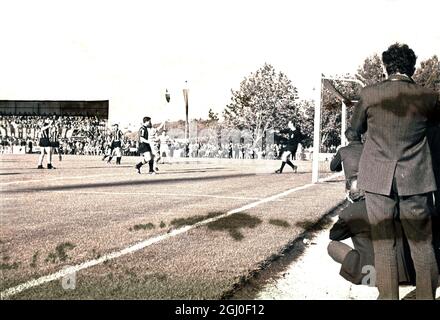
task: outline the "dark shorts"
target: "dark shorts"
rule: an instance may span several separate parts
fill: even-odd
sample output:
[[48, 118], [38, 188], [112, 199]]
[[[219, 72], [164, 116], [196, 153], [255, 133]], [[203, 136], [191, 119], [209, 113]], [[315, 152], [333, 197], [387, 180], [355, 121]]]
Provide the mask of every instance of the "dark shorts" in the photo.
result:
[[113, 141], [112, 144], [111, 148], [113, 149], [117, 148], [121, 148], [121, 141]]
[[58, 148], [60, 147], [60, 145], [59, 141], [54, 141], [52, 142], [51, 143], [51, 147]]
[[142, 154], [146, 152], [152, 152], [151, 146], [147, 143], [140, 143], [139, 146], [138, 151], [141, 155]]
[[47, 138], [40, 138], [39, 142], [39, 146], [42, 147], [51, 147], [51, 143], [49, 139]]

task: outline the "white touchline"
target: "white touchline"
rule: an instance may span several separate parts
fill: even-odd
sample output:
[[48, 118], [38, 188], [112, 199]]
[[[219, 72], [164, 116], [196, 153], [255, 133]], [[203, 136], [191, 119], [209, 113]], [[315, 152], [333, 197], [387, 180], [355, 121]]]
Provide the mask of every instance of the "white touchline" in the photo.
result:
[[[142, 195], [159, 196], [182, 197], [201, 197], [208, 198], [225, 199], [248, 200], [259, 200], [262, 198], [254, 197], [243, 197], [225, 196], [215, 195], [193, 194], [185, 194], [171, 193], [149, 192], [115, 192], [93, 191], [54, 191], [57, 193], [64, 193], [85, 194], [91, 194], [114, 195]], [[278, 201], [284, 201], [282, 200], [275, 200]]]
[[97, 175], [77, 176], [69, 176], [57, 177], [45, 179], [22, 180], [7, 182], [0, 183], [0, 185], [7, 185], [24, 183], [43, 182], [60, 180], [79, 179], [95, 177], [115, 176], [127, 176], [125, 175], [105, 174], [99, 174], [101, 175]]
[[[262, 204], [273, 201], [281, 197], [286, 196], [294, 192], [306, 189], [316, 185], [317, 184], [310, 183], [305, 185], [291, 189], [281, 193], [262, 199], [236, 209], [231, 210], [221, 215], [207, 219], [192, 225], [173, 230], [169, 233], [161, 235], [141, 241], [133, 245], [123, 249], [103, 256], [97, 259], [90, 260], [80, 264], [63, 269], [55, 273], [35, 279], [5, 290], [0, 293], [0, 299], [4, 299], [28, 289], [34, 287], [62, 278], [68, 275], [97, 265], [105, 262], [140, 250], [159, 242], [176, 236], [189, 231], [190, 230], [202, 226], [233, 214], [241, 212], [255, 207]], [[341, 175], [341, 173], [337, 173], [326, 178], [320, 180], [321, 183], [335, 178]]]

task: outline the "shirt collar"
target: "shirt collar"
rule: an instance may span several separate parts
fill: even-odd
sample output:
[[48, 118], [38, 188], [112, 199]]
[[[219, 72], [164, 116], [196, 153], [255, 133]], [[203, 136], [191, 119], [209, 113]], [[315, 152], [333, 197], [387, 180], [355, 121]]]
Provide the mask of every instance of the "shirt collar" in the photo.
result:
[[405, 74], [403, 74], [397, 73], [399, 74], [395, 74], [389, 75], [390, 76], [386, 79], [389, 81], [401, 81], [410, 82], [414, 82], [414, 80], [410, 77]]

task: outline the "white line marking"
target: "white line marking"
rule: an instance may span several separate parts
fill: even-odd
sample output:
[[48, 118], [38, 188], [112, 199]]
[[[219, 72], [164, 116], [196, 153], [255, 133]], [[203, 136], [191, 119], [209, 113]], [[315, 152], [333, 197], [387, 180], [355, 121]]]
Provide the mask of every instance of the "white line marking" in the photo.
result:
[[77, 179], [81, 179], [95, 177], [115, 176], [127, 176], [125, 173], [125, 175], [105, 174], [100, 174], [102, 175], [97, 175], [77, 176], [66, 176], [53, 178], [49, 178], [32, 180], [23, 180], [7, 182], [0, 183], [0, 185], [7, 185], [25, 183], [43, 182], [52, 181], [62, 180]]
[[[263, 198], [253, 197], [245, 197], [223, 196], [218, 195], [190, 194], [167, 193], [147, 192], [111, 192], [89, 191], [91, 192], [83, 191], [54, 191], [55, 193], [80, 194], [91, 194], [114, 195], [139, 195], [160, 196], [181, 197], [185, 198], [186, 197], [198, 197], [209, 198], [224, 199], [247, 200], [260, 200]], [[276, 200], [279, 201], [285, 201], [283, 200]]]
[[[250, 209], [262, 204], [267, 203], [288, 195], [294, 192], [306, 189], [316, 185], [316, 184], [309, 183], [266, 198], [260, 200], [246, 205], [236, 209], [231, 210], [224, 214], [213, 218], [207, 219], [192, 225], [173, 230], [169, 233], [161, 235], [141, 241], [133, 245], [123, 249], [103, 256], [98, 259], [90, 260], [80, 264], [63, 269], [55, 273], [35, 279], [5, 290], [0, 293], [0, 299], [4, 299], [28, 289], [34, 287], [56, 280], [60, 279], [68, 275], [97, 265], [116, 258], [138, 251], [154, 244], [168, 239], [189, 231], [198, 227], [205, 225], [236, 213], [242, 212]], [[320, 180], [321, 183], [330, 180], [341, 175], [341, 173], [337, 173], [326, 178]]]

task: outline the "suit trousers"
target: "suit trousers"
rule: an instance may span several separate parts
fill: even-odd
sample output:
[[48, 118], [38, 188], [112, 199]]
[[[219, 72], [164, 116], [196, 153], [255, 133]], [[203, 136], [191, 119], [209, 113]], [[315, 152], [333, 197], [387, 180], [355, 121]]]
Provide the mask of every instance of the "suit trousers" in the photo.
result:
[[432, 242], [432, 223], [431, 218], [432, 208], [429, 194], [423, 194], [408, 196], [399, 196], [394, 182], [393, 191], [389, 196], [366, 192], [366, 203], [368, 216], [371, 226], [371, 233], [375, 256], [376, 282], [379, 293], [378, 299], [399, 299], [398, 270], [397, 265], [395, 220], [400, 218], [403, 229], [408, 241], [416, 273], [416, 299], [434, 299], [439, 275]]

